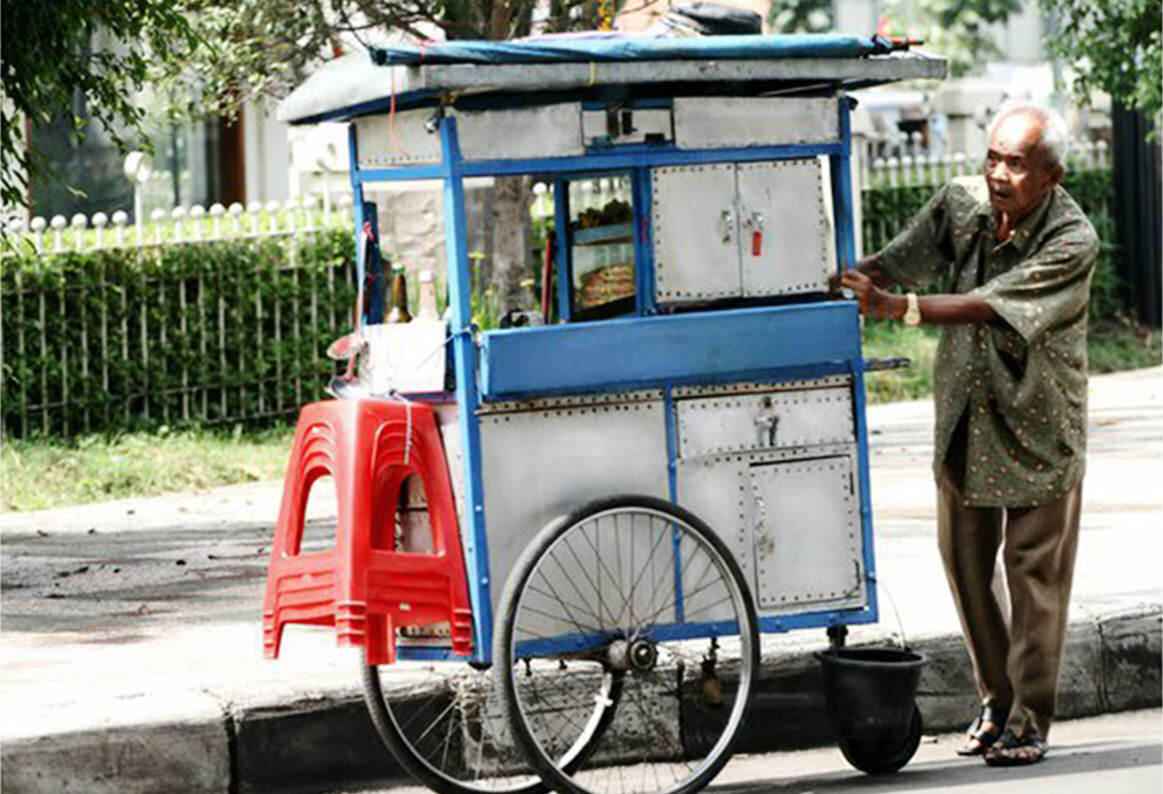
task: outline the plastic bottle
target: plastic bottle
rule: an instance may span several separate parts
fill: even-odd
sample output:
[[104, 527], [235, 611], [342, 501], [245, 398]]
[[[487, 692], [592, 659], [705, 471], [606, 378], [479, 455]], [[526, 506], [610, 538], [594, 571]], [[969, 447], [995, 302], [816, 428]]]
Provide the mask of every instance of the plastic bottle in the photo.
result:
[[417, 319], [434, 320], [438, 319], [434, 274], [431, 270], [424, 270], [419, 273], [419, 303], [417, 315]]
[[389, 300], [390, 305], [385, 323], [406, 323], [412, 321], [412, 316], [409, 312], [405, 270], [403, 264], [398, 264], [393, 267], [393, 278], [391, 284]]

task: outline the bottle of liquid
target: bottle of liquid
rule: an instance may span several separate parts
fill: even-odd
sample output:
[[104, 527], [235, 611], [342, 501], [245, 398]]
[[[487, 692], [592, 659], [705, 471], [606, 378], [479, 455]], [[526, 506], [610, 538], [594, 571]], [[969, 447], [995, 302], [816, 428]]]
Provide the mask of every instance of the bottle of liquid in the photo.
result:
[[393, 278], [391, 284], [389, 300], [390, 305], [385, 323], [406, 323], [412, 321], [412, 316], [409, 312], [405, 270], [403, 264], [396, 264], [393, 268]]
[[433, 272], [429, 270], [424, 270], [419, 273], [419, 303], [417, 319], [432, 320], [439, 320], [436, 299], [436, 286]]

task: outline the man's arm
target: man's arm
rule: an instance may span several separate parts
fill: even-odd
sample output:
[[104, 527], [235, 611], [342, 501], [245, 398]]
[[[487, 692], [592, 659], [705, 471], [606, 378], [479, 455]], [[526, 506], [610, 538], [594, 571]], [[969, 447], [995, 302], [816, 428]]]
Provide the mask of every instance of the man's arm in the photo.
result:
[[[940, 294], [920, 296], [918, 300], [922, 322], [932, 324], [976, 324], [992, 322], [999, 317], [983, 296], [970, 294]], [[859, 269], [845, 271], [841, 278], [841, 285], [852, 290], [859, 302], [862, 315], [888, 319], [902, 319], [907, 309], [907, 296], [889, 293], [878, 286], [873, 278], [864, 271], [864, 262]]]

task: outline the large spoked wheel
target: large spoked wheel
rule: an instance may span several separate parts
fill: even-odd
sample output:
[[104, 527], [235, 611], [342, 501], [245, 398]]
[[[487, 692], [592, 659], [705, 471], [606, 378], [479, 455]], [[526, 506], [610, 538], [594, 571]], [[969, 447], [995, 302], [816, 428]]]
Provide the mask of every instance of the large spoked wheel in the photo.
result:
[[380, 667], [363, 665], [363, 686], [366, 705], [379, 735], [399, 764], [419, 782], [442, 794], [538, 794], [546, 789], [511, 737], [500, 694], [490, 670], [452, 662], [413, 667], [400, 663], [381, 682]]
[[[395, 665], [386, 685], [381, 681], [380, 667], [365, 664], [362, 669], [364, 696], [373, 723], [387, 748], [402, 767], [417, 780], [440, 794], [541, 794], [547, 788], [527, 760], [526, 752], [514, 742], [495, 670], [475, 664], [440, 663], [423, 666]], [[599, 688], [584, 717], [589, 729], [576, 735], [572, 743], [561, 747], [556, 762], [566, 769], [574, 769], [593, 748], [594, 741], [607, 726], [620, 696], [620, 681], [610, 679]]]
[[[749, 698], [757, 672], [759, 648], [755, 610], [737, 563], [716, 535], [697, 517], [662, 500], [645, 497], [620, 497], [594, 502], [541, 531], [511, 571], [499, 609], [494, 658], [515, 739], [546, 783], [562, 794], [690, 794], [708, 783], [728, 761], [748, 710]], [[590, 714], [612, 689], [621, 694], [602, 731], [594, 732]], [[567, 767], [553, 760], [588, 735], [587, 752]]]

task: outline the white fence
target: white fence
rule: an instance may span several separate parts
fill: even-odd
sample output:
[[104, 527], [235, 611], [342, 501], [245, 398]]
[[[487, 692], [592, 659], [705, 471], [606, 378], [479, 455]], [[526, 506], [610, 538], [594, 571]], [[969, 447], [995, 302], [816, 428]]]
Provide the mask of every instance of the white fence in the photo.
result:
[[[860, 164], [860, 183], [863, 190], [873, 190], [878, 188], [944, 184], [956, 176], [981, 174], [985, 152], [970, 154], [964, 152], [938, 153], [926, 147], [920, 134], [916, 132], [894, 138], [860, 139], [855, 142]], [[1091, 171], [1111, 168], [1111, 157], [1107, 141], [1071, 140], [1067, 148], [1066, 165], [1068, 170]]]
[[79, 213], [69, 218], [59, 214], [47, 219], [41, 216], [33, 217], [26, 228], [22, 219], [11, 220], [3, 227], [9, 242], [30, 244], [38, 254], [138, 246], [154, 246], [218, 240], [255, 238], [313, 232], [350, 219], [353, 200], [352, 193], [339, 194], [334, 202], [311, 198], [292, 198], [284, 201], [252, 202], [245, 207], [241, 204], [177, 207], [168, 212], [156, 208], [147, 219], [130, 224], [130, 215], [122, 209], [109, 214], [99, 211], [90, 217]]

